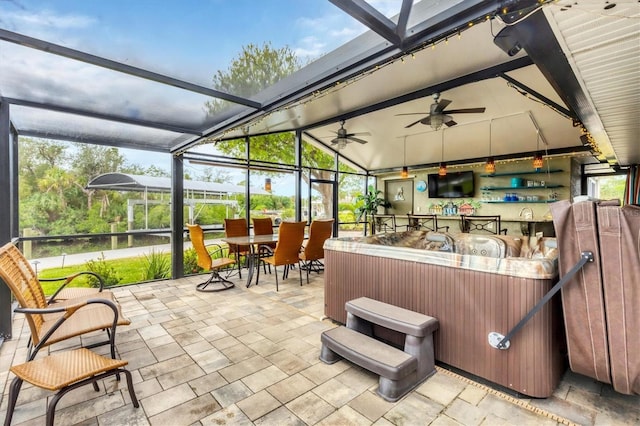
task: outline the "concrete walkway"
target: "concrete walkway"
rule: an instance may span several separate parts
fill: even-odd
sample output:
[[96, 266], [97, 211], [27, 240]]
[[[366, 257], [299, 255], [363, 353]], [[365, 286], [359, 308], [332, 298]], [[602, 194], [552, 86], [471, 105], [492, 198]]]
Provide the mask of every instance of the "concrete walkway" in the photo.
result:
[[[105, 260], [109, 260], [125, 258], [142, 256], [154, 250], [158, 252], [162, 251], [167, 253], [171, 251], [170, 243], [163, 245], [145, 246], [95, 252], [80, 253], [33, 259], [29, 261], [35, 270], [37, 264], [37, 271], [50, 268], [57, 268], [65, 266], [80, 265], [85, 263], [90, 260], [96, 260], [104, 257]], [[185, 249], [191, 247], [191, 242], [185, 242]]]

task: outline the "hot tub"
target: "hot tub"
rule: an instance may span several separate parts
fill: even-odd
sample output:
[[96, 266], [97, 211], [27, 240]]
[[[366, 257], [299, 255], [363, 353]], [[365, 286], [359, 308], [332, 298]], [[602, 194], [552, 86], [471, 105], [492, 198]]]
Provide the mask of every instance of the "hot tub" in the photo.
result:
[[[565, 370], [564, 359], [565, 347], [559, 300], [555, 298], [541, 309], [511, 340], [509, 350], [498, 350], [488, 344], [488, 333], [496, 332], [506, 335], [551, 288], [558, 278], [557, 249], [549, 247], [550, 238], [536, 239], [459, 234], [455, 236], [442, 235], [437, 242], [432, 241], [435, 233], [413, 231], [371, 237], [330, 239], [325, 242], [325, 315], [341, 324], [346, 322], [345, 302], [364, 296], [433, 316], [439, 320], [440, 328], [435, 334], [435, 356], [438, 361], [528, 396], [547, 397], [551, 395]], [[387, 331], [378, 329], [382, 338], [395, 340]]]

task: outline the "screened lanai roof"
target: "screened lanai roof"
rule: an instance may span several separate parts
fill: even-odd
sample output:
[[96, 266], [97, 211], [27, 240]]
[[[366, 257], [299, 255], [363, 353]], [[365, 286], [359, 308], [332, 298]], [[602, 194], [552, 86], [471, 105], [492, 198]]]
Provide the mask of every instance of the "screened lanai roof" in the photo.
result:
[[[327, 0], [236, 1], [232, 10], [216, 2], [165, 2], [161, 14], [152, 14], [137, 2], [60, 2], [57, 10], [37, 0], [0, 3], [0, 97], [10, 105], [10, 120], [18, 134], [180, 154], [216, 140], [280, 131], [302, 130], [304, 138], [329, 148], [342, 119], [348, 132], [367, 133], [366, 144], [349, 144], [338, 153], [366, 170], [386, 170], [407, 162], [409, 166], [455, 161], [530, 154], [538, 150], [573, 152], [590, 148], [598, 160], [621, 165], [640, 163], [640, 126], [636, 117], [640, 114], [640, 9], [636, 0], [617, 1], [614, 6], [604, 1], [483, 1], [477, 0], [421, 1]], [[304, 60], [315, 59], [299, 71], [258, 93], [245, 92], [242, 86], [226, 92], [212, 87], [211, 79], [217, 70], [224, 70], [243, 45], [277, 39], [285, 41]], [[422, 124], [407, 126], [429, 112], [435, 92], [451, 102], [449, 109], [485, 108], [484, 114], [453, 114], [457, 126], [437, 129]], [[206, 103], [223, 99], [228, 107], [214, 114], [208, 114]], [[326, 44], [314, 51], [310, 40]], [[581, 129], [589, 132], [589, 139], [582, 138]]]
[[[171, 192], [171, 179], [167, 177], [161, 177], [147, 176], [119, 173], [107, 173], [96, 177], [88, 183], [87, 188], [92, 189], [98, 189], [124, 191], [157, 192]], [[184, 180], [184, 189], [188, 192], [203, 195], [225, 196], [231, 194], [243, 194], [247, 191], [244, 186], [239, 186], [226, 183], [207, 182], [203, 181]], [[251, 193], [255, 194], [268, 195], [269, 193], [259, 188], [251, 188]]]

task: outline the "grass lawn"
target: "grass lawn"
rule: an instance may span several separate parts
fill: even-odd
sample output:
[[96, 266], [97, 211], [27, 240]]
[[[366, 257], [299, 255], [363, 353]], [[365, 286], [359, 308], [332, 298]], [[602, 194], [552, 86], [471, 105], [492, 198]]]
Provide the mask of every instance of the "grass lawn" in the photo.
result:
[[[133, 257], [131, 258], [124, 258], [104, 261], [105, 266], [112, 267], [115, 269], [117, 275], [120, 279], [119, 284], [128, 284], [144, 281], [144, 274], [147, 267], [144, 257]], [[70, 276], [77, 272], [88, 271], [87, 265], [81, 265], [67, 266], [63, 268], [52, 268], [39, 271], [38, 277], [42, 278], [54, 278]], [[45, 294], [52, 294], [64, 281], [59, 282], [43, 282], [42, 284]], [[89, 283], [86, 276], [80, 276], [72, 281], [71, 286], [78, 287], [89, 287]]]

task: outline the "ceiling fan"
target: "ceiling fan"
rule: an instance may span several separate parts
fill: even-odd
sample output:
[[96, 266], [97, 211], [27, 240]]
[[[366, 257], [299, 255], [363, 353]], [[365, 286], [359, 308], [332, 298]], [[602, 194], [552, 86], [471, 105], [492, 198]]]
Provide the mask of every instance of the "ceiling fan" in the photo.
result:
[[368, 132], [352, 133], [348, 133], [344, 126], [345, 120], [341, 120], [341, 124], [340, 127], [336, 133], [337, 137], [331, 140], [331, 144], [337, 146], [338, 150], [344, 148], [348, 143], [352, 142], [356, 142], [361, 144], [365, 144], [368, 142], [354, 136], [369, 135], [371, 134]]
[[398, 116], [405, 115], [422, 115], [427, 114], [427, 116], [404, 127], [409, 128], [419, 123], [431, 126], [435, 131], [441, 128], [444, 123], [448, 128], [457, 124], [449, 114], [472, 113], [485, 113], [485, 107], [475, 108], [471, 108], [452, 110], [445, 110], [445, 108], [453, 101], [445, 99], [439, 100], [440, 93], [433, 93], [434, 104], [431, 104], [429, 113], [415, 113], [397, 114]]

